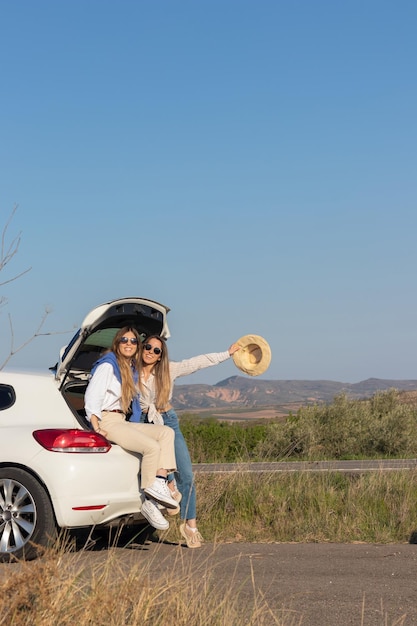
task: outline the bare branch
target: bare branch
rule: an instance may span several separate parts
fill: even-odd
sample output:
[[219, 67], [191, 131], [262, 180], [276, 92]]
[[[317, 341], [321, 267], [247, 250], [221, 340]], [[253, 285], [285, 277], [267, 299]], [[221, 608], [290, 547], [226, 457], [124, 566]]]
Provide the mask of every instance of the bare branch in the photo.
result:
[[4, 361], [0, 366], [0, 370], [2, 370], [12, 357], [32, 342], [35, 338], [41, 334], [40, 332], [49, 314], [49, 310], [45, 310], [37, 329], [33, 335], [16, 348], [14, 346], [14, 333], [12, 321], [10, 314], [9, 315], [9, 322], [11, 339], [10, 350], [8, 355]]
[[[32, 268], [28, 268], [19, 274], [16, 275], [10, 279], [0, 283], [0, 287], [5, 285], [16, 280], [25, 274], [29, 272]], [[0, 300], [0, 304], [1, 304], [1, 300], [6, 299], [2, 297]], [[1, 267], [0, 269], [1, 271]]]
[[[6, 242], [9, 227], [19, 205], [15, 205], [10, 215], [2, 232], [0, 258], [0, 272], [4, 269], [11, 260], [17, 253], [19, 249], [21, 238], [21, 231], [8, 245]], [[0, 287], [16, 280], [31, 270], [31, 267], [3, 282], [0, 282]]]
[[[8, 354], [2, 363], [0, 363], [0, 371], [5, 367], [12, 357], [29, 345], [34, 339], [40, 336], [46, 336], [56, 334], [65, 334], [72, 331], [52, 332], [43, 332], [43, 328], [50, 311], [46, 308], [38, 326], [33, 335], [19, 345], [15, 347], [15, 339], [12, 319], [9, 313], [8, 317], [10, 330], [10, 349]], [[8, 233], [10, 225], [18, 207], [15, 205], [3, 229], [0, 244], [0, 273], [18, 252], [21, 240], [21, 232], [8, 243]], [[17, 274], [10, 278], [0, 283], [0, 287], [12, 282], [18, 279], [30, 271], [31, 267]], [[0, 308], [4, 307], [7, 303], [7, 299], [4, 295], [0, 295]]]
[[17, 347], [14, 346], [14, 332], [12, 320], [10, 314], [8, 315], [9, 320], [10, 334], [10, 350], [8, 355], [5, 359], [0, 365], [0, 371], [4, 368], [6, 364], [10, 361], [12, 357], [32, 342], [35, 338], [43, 336], [49, 336], [54, 335], [67, 334], [71, 332], [74, 332], [75, 326], [70, 330], [64, 331], [41, 332], [46, 320], [50, 313], [51, 310], [45, 309], [44, 313], [36, 330], [31, 337], [22, 343]]

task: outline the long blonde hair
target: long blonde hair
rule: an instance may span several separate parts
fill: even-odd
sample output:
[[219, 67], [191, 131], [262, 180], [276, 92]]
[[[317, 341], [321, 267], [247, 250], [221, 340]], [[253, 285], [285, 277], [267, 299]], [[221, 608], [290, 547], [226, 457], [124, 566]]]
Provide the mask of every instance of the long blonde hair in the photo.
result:
[[[169, 359], [167, 347], [165, 340], [161, 336], [154, 334], [156, 335], [150, 335], [145, 338], [142, 345], [146, 344], [151, 339], [157, 339], [161, 344], [161, 348], [162, 352], [159, 359], [155, 364], [152, 371], [155, 377], [155, 392], [156, 396], [155, 401], [155, 405], [158, 410], [164, 410], [168, 404], [171, 388], [171, 382], [169, 366]], [[140, 390], [143, 391], [141, 383], [141, 377], [142, 359], [140, 359], [139, 372], [139, 382]]]
[[[111, 350], [115, 354], [120, 369], [121, 377], [121, 407], [125, 414], [128, 411], [133, 399], [138, 393], [138, 388], [134, 379], [134, 372], [138, 372], [141, 359], [141, 343], [139, 334], [135, 328], [126, 326], [118, 331], [115, 336], [112, 343]], [[128, 332], [133, 333], [138, 342], [136, 352], [130, 359], [126, 359], [120, 352], [120, 339]]]

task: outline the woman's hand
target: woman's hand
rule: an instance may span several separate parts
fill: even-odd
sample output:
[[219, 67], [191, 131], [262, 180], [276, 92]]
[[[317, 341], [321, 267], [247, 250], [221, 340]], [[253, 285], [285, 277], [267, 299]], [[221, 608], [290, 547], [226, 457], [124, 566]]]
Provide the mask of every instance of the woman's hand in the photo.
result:
[[106, 438], [107, 438], [107, 431], [103, 430], [100, 425], [100, 422], [97, 416], [93, 414], [91, 417], [91, 425], [94, 431]]
[[230, 356], [231, 356], [236, 352], [242, 348], [236, 343], [234, 343], [229, 347], [228, 351]]

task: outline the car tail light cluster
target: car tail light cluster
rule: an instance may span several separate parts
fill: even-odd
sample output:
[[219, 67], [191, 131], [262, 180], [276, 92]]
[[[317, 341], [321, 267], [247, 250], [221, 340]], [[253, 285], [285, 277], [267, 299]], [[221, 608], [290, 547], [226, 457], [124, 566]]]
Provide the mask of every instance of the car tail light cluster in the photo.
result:
[[76, 453], [106, 453], [111, 449], [111, 444], [102, 436], [95, 432], [76, 429], [42, 429], [33, 432], [33, 436], [38, 443], [46, 449], [53, 452]]

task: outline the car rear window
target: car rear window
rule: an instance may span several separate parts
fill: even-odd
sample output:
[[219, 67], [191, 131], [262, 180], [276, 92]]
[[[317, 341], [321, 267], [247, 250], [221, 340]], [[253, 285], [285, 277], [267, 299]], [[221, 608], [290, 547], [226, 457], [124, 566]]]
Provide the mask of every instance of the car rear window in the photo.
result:
[[15, 391], [13, 387], [9, 385], [0, 383], [0, 411], [11, 407], [14, 403], [16, 399]]

